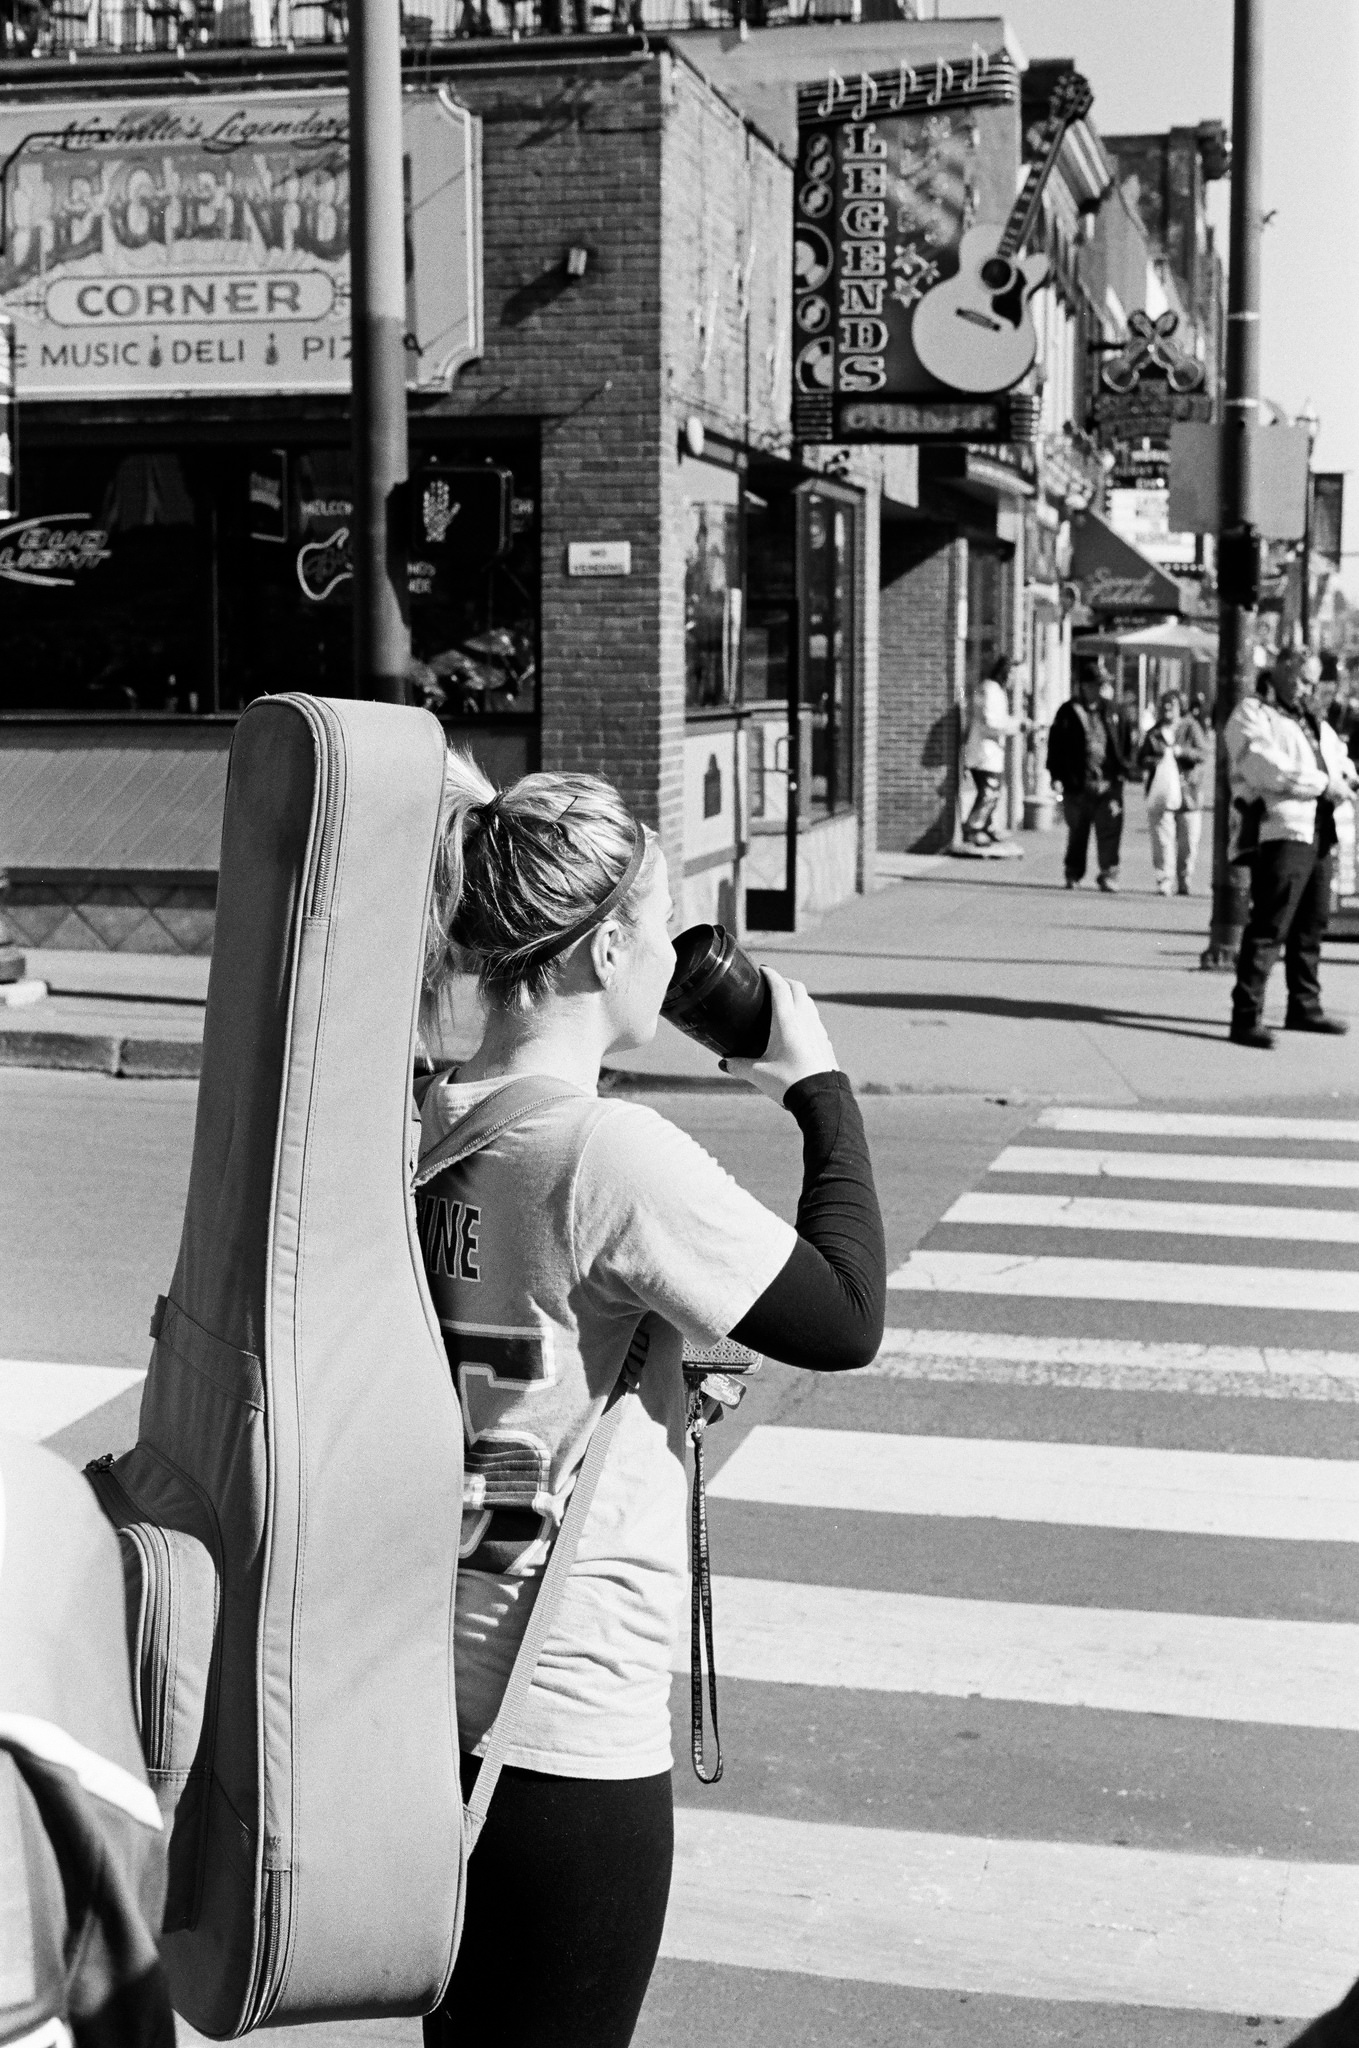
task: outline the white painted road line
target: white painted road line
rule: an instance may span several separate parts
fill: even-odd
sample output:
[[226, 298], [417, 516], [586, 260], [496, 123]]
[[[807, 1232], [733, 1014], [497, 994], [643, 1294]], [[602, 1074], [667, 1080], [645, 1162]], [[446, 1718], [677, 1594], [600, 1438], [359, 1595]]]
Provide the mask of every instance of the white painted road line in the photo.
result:
[[[1359, 1731], [1359, 1624], [1305, 1622], [965, 1599], [724, 1576], [713, 1583], [718, 1666], [724, 1678], [754, 1682], [1029, 1703], [1235, 1722]], [[676, 1646], [672, 1670], [688, 1672], [688, 1640]]]
[[1359, 1462], [1281, 1456], [1135, 1448], [1117, 1445], [907, 1435], [760, 1425], [752, 1430], [708, 1487], [709, 1497], [797, 1507], [982, 1519], [1244, 1538], [1359, 1543]]
[[959, 1224], [1227, 1237], [1359, 1245], [1359, 1210], [1352, 1211], [1205, 1202], [1180, 1202], [1056, 1195], [989, 1194], [982, 1192], [962, 1195], [940, 1219], [943, 1224]]
[[1359, 1144], [1359, 1121], [1282, 1116], [1050, 1107], [1037, 1118], [1039, 1128], [1071, 1133], [1210, 1138]]
[[144, 1380], [144, 1370], [38, 1361], [0, 1360], [0, 1423], [15, 1434], [33, 1441], [42, 1441]]
[[877, 1829], [682, 1807], [677, 1810], [675, 1872], [661, 1953], [672, 1959], [875, 1983], [1043, 1999], [1302, 2018], [1338, 2002], [1354, 1973], [1359, 1907], [1359, 1870], [1353, 1866]]
[[904, 1265], [888, 1276], [889, 1289], [1026, 1298], [1141, 1302], [1180, 1305], [1242, 1307], [1300, 1312], [1359, 1313], [1359, 1271], [1206, 1265], [1186, 1262], [1028, 1256], [1011, 1253], [951, 1252], [926, 1249], [912, 1252]]
[[1097, 1149], [1009, 1146], [991, 1163], [990, 1172], [1245, 1185], [1265, 1185], [1359, 1190], [1359, 1160], [1139, 1152]]
[[1359, 1354], [1351, 1352], [1070, 1337], [1033, 1337], [1011, 1333], [888, 1327], [876, 1360], [864, 1370], [869, 1376], [1004, 1385], [1046, 1385], [1354, 1402], [1359, 1399]]

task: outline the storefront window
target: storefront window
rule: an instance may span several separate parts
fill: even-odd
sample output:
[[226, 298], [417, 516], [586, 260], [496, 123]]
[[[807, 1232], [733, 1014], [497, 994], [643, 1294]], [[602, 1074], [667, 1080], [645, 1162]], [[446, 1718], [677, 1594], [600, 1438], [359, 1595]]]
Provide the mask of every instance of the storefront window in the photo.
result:
[[854, 514], [852, 505], [813, 492], [802, 498], [806, 646], [801, 698], [803, 715], [810, 725], [810, 786], [806, 791], [808, 815], [818, 817], [846, 807], [853, 802], [854, 548]]
[[739, 509], [736, 505], [686, 502], [685, 629], [686, 675], [686, 707], [691, 710], [722, 707], [737, 703], [740, 692], [743, 613]]
[[[290, 688], [345, 695], [352, 686], [351, 468], [345, 445], [237, 445], [28, 452], [20, 480], [20, 517], [0, 526], [0, 711], [234, 712], [259, 694]], [[494, 472], [490, 499], [505, 506], [504, 533], [450, 550], [437, 575], [411, 574], [412, 695], [450, 718], [519, 716], [536, 711], [539, 602], [537, 451], [522, 444], [495, 450], [440, 444], [448, 517]], [[425, 452], [417, 446], [412, 459], [417, 476]]]
[[744, 638], [744, 697], [747, 704], [778, 703], [788, 705], [793, 683], [798, 618], [795, 498], [789, 490], [769, 487], [764, 495], [749, 492], [746, 499], [748, 582], [747, 622]]

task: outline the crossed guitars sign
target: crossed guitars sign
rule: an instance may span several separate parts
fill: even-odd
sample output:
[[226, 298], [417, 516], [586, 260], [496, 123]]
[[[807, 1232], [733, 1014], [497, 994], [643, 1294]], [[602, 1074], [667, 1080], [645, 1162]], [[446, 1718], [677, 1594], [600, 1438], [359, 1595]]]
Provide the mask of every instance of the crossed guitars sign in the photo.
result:
[[1105, 362], [1102, 375], [1105, 386], [1118, 393], [1127, 393], [1136, 388], [1143, 368], [1162, 368], [1172, 390], [1183, 394], [1197, 389], [1205, 378], [1203, 365], [1174, 344], [1171, 338], [1178, 327], [1178, 313], [1169, 308], [1154, 320], [1144, 310], [1131, 311], [1128, 317], [1129, 337], [1119, 353]]

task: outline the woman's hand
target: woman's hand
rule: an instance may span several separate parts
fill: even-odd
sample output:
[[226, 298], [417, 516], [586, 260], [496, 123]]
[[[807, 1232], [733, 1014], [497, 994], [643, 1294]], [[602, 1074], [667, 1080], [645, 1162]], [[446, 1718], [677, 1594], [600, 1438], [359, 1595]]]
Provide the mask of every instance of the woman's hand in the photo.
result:
[[734, 1077], [749, 1081], [780, 1106], [788, 1089], [808, 1076], [838, 1069], [833, 1047], [814, 1003], [803, 984], [789, 981], [775, 971], [765, 968], [772, 994], [771, 1034], [766, 1052], [759, 1060], [723, 1059], [720, 1066]]

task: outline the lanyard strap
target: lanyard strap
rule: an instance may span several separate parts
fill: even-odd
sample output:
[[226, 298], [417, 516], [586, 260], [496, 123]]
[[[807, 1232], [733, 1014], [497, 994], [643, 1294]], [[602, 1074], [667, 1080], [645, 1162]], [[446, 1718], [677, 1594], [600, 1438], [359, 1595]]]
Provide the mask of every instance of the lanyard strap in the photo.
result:
[[[701, 1388], [694, 1387], [689, 1391], [687, 1431], [695, 1455], [691, 1515], [691, 1758], [696, 1777], [706, 1785], [716, 1784], [724, 1774], [717, 1705], [717, 1678], [714, 1656], [710, 1559], [703, 1457], [706, 1426]], [[702, 1655], [705, 1643], [708, 1669], [708, 1697], [716, 1755], [712, 1773], [706, 1771]]]

